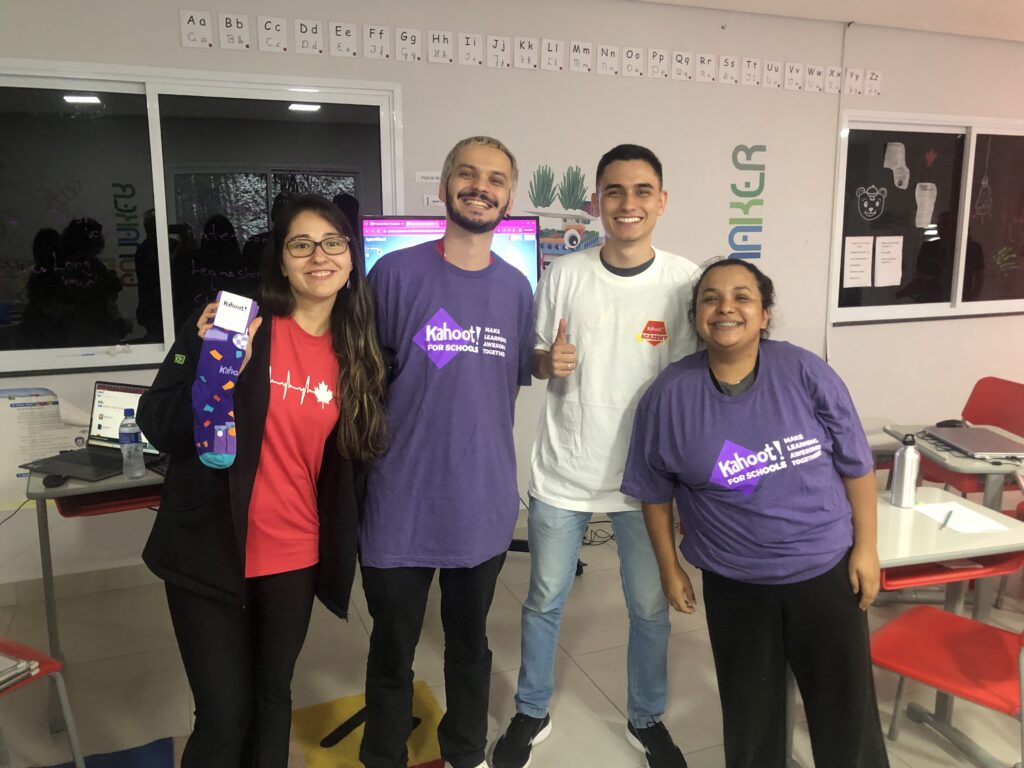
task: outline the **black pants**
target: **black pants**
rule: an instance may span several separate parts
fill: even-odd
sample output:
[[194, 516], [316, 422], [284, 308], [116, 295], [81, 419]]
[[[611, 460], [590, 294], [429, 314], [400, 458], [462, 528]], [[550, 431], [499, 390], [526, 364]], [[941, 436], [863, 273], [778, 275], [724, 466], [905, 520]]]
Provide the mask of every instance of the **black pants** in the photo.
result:
[[[367, 719], [359, 758], [367, 768], [405, 768], [408, 758], [406, 743], [412, 728], [412, 665], [423, 622], [429, 588], [434, 574], [434, 568], [374, 568], [362, 567], [362, 581], [373, 623], [367, 667], [366, 690]], [[492, 657], [486, 635], [486, 621], [498, 576], [506, 556], [502, 554], [471, 568], [440, 569], [441, 615], [445, 641], [444, 662], [447, 710], [437, 729], [442, 757], [456, 768], [474, 767], [483, 762], [486, 744], [489, 689]]]
[[785, 680], [787, 663], [793, 672], [805, 704], [815, 765], [824, 768], [885, 768], [889, 765], [881, 729], [873, 678], [866, 614], [859, 610], [857, 596], [852, 593], [847, 574], [848, 557], [844, 557], [835, 567], [818, 577], [788, 585], [755, 585], [731, 580], [705, 570], [703, 577], [704, 600], [723, 713], [725, 755], [727, 768], [785, 768]]
[[291, 718], [291, 681], [295, 663], [305, 638], [310, 619], [316, 566], [305, 569], [249, 579], [245, 607], [212, 599], [167, 583], [166, 592], [173, 626], [195, 703], [195, 726], [184, 751], [181, 768], [249, 768], [283, 768], [287, 765]]

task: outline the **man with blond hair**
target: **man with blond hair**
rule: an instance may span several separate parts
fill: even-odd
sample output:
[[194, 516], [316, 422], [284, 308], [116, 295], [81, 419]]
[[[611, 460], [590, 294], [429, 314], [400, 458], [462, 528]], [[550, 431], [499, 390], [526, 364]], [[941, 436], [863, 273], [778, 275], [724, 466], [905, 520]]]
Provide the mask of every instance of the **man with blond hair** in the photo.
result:
[[491, 252], [492, 233], [512, 205], [518, 172], [512, 153], [497, 139], [479, 136], [462, 140], [447, 154], [438, 193], [446, 207], [447, 223], [444, 238], [387, 254], [375, 265], [369, 279], [377, 297], [379, 342], [395, 356], [387, 401], [392, 447], [370, 470], [360, 541], [363, 585], [373, 622], [367, 668], [366, 693], [367, 721], [359, 757], [367, 768], [405, 768], [408, 763], [406, 744], [412, 725], [412, 664], [434, 572], [439, 571], [447, 710], [437, 729], [442, 756], [451, 768], [484, 768], [491, 658], [486, 633], [486, 618], [517, 517], [519, 504], [512, 427], [518, 386], [529, 384], [533, 341], [531, 288], [524, 275]]

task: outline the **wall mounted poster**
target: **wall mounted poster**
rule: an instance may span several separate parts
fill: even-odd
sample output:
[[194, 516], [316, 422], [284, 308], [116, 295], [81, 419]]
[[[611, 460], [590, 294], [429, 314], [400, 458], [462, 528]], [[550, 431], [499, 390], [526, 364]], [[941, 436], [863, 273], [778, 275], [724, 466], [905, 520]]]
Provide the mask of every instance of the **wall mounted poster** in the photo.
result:
[[962, 299], [967, 302], [995, 300], [1024, 299], [1024, 172], [1024, 136], [979, 134], [976, 142], [972, 188]]
[[[966, 134], [950, 133], [851, 129], [848, 138], [843, 225], [844, 243], [849, 238], [874, 237], [871, 279], [858, 279], [853, 286], [842, 281], [839, 292], [839, 307], [859, 307], [950, 302], [954, 277], [957, 214], [961, 197], [961, 180]], [[848, 274], [844, 267], [839, 274]]]

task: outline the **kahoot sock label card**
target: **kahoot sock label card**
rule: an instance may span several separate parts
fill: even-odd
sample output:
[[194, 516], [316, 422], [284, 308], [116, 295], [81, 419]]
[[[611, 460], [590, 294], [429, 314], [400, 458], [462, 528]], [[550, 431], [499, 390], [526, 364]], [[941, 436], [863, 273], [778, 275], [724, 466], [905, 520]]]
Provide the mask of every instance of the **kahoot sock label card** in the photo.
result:
[[236, 430], [234, 418], [233, 394], [249, 340], [248, 326], [258, 313], [258, 304], [254, 300], [221, 290], [217, 297], [218, 307], [212, 326], [204, 337], [192, 393], [195, 444], [201, 461], [207, 466], [221, 469], [231, 467], [236, 454]]

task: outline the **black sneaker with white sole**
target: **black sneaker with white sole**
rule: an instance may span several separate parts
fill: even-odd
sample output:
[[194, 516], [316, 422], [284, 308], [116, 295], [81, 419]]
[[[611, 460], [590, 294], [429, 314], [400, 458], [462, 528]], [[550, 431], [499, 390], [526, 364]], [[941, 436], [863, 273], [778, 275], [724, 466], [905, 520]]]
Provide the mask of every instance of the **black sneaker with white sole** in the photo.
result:
[[532, 747], [541, 742], [549, 736], [552, 728], [550, 714], [541, 719], [518, 713], [512, 719], [504, 735], [499, 738], [494, 747], [491, 759], [492, 768], [527, 768], [530, 764]]
[[646, 728], [636, 728], [630, 721], [627, 728], [627, 741], [636, 749], [645, 753], [649, 768], [687, 768], [687, 763], [681, 751], [674, 743], [666, 727], [660, 722]]

